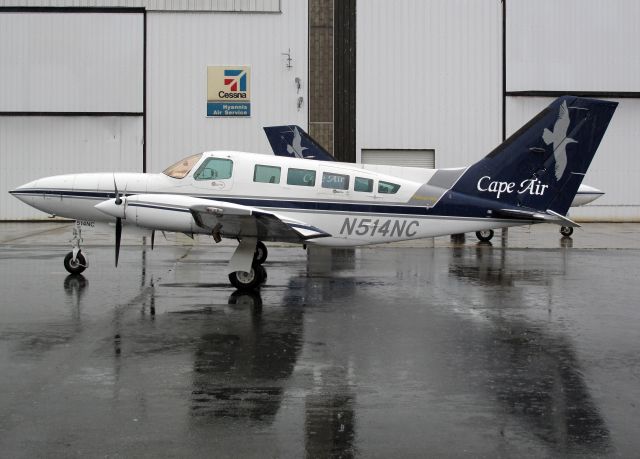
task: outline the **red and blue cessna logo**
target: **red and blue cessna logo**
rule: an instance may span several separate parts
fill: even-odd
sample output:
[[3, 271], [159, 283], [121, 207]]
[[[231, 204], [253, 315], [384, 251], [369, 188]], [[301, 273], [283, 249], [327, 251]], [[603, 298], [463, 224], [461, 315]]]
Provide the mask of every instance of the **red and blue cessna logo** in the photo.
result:
[[220, 90], [217, 96], [221, 99], [247, 99], [247, 73], [245, 70], [235, 69], [226, 69], [224, 72], [224, 84], [228, 89], [228, 91]]

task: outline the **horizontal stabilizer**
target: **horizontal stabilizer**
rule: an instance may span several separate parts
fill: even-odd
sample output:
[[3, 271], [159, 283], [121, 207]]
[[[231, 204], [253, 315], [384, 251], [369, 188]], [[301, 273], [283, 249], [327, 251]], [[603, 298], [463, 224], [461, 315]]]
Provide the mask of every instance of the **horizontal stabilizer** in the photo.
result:
[[546, 212], [515, 209], [500, 209], [493, 212], [494, 216], [499, 217], [505, 217], [511, 219], [525, 220], [529, 221], [553, 223], [561, 226], [580, 227], [580, 225], [566, 217], [559, 214], [551, 210], [547, 210]]

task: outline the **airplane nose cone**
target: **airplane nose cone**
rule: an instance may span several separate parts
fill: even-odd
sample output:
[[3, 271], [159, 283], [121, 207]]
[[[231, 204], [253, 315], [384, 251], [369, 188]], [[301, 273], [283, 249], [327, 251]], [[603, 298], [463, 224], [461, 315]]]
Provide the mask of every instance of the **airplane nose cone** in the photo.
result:
[[97, 209], [107, 215], [118, 218], [124, 218], [125, 207], [123, 203], [116, 204], [116, 199], [110, 199], [93, 206]]
[[18, 187], [13, 190], [10, 190], [9, 193], [18, 199], [26, 203], [30, 203], [29, 197], [33, 195], [33, 190], [39, 189], [38, 188], [39, 179], [34, 181], [29, 182]]

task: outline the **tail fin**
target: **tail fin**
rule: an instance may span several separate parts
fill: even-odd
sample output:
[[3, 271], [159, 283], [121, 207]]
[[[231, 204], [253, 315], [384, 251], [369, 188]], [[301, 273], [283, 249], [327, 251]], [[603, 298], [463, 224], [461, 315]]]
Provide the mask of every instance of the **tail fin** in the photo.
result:
[[550, 220], [566, 214], [597, 149], [617, 106], [615, 102], [566, 96], [557, 99], [519, 130], [480, 161], [469, 167], [451, 189], [433, 209], [455, 214], [463, 213], [478, 216], [492, 215], [513, 218]]
[[294, 157], [326, 161], [335, 161], [332, 155], [319, 144], [301, 128], [296, 125], [286, 125], [284, 126], [269, 126], [263, 128], [270, 143], [273, 153], [277, 156]]

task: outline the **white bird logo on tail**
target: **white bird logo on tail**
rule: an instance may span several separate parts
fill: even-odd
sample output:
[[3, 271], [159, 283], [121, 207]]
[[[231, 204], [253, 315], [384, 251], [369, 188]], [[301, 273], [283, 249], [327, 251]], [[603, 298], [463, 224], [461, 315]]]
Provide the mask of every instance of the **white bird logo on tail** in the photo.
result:
[[302, 141], [301, 135], [299, 131], [296, 126], [294, 129], [294, 135], [292, 145], [287, 145], [287, 152], [294, 155], [299, 158], [304, 158], [303, 154], [302, 152], [308, 148], [301, 145]]
[[578, 143], [574, 139], [567, 137], [567, 133], [570, 123], [569, 111], [565, 100], [560, 107], [558, 117], [555, 123], [553, 133], [546, 128], [544, 129], [542, 137], [546, 145], [553, 144], [553, 148], [555, 160], [555, 175], [558, 182], [563, 175], [567, 164], [566, 146], [570, 143]]

